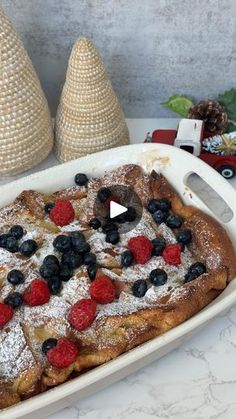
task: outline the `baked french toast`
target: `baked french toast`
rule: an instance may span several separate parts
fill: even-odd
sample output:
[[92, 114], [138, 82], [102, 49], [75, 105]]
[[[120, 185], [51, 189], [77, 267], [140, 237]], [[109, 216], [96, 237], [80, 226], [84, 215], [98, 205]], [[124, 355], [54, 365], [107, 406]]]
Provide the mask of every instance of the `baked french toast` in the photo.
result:
[[[155, 172], [146, 175], [139, 166], [129, 164], [107, 173], [102, 178], [94, 179], [80, 173], [75, 176], [76, 185], [49, 195], [33, 191], [23, 191], [12, 203], [1, 209], [0, 226], [0, 409], [6, 408], [77, 376], [120, 355], [136, 346], [162, 334], [196, 314], [219, 295], [236, 275], [236, 259], [232, 243], [224, 230], [218, 222], [195, 207], [185, 205], [167, 180]], [[120, 234], [120, 226], [135, 220], [136, 212], [134, 208], [113, 220], [109, 219], [109, 202], [120, 198], [112, 196], [110, 188], [114, 184], [131, 187], [138, 196], [143, 208], [141, 219], [131, 230]], [[104, 219], [100, 220], [93, 212], [97, 198], [104, 208]]]

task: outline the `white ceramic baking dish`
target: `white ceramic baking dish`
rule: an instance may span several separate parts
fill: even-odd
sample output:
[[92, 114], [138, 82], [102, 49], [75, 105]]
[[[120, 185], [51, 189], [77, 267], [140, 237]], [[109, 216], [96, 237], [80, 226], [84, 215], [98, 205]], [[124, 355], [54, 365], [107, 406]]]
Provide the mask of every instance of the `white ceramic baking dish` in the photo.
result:
[[[224, 225], [236, 248], [236, 192], [224, 178], [202, 161], [184, 151], [171, 146], [152, 144], [140, 144], [121, 147], [101, 152], [42, 171], [0, 187], [0, 207], [10, 202], [24, 189], [32, 189], [44, 192], [49, 192], [64, 188], [73, 184], [73, 177], [78, 172], [84, 172], [92, 176], [101, 175], [106, 170], [128, 163], [136, 163], [141, 165], [145, 170], [149, 171], [153, 168], [167, 177], [178, 192], [186, 204], [192, 204], [211, 214], [209, 209], [186, 185], [186, 179], [190, 173], [196, 173], [204, 179], [225, 201], [233, 212], [233, 217], [230, 222]], [[10, 408], [1, 411], [0, 418], [10, 419], [23, 418], [42, 418], [68, 405], [75, 400], [79, 400], [130, 374], [136, 370], [157, 359], [179, 346], [213, 318], [228, 309], [236, 300], [236, 279], [234, 279], [216, 300], [192, 318], [161, 336], [154, 339], [120, 356], [116, 359], [94, 369], [68, 382]]]

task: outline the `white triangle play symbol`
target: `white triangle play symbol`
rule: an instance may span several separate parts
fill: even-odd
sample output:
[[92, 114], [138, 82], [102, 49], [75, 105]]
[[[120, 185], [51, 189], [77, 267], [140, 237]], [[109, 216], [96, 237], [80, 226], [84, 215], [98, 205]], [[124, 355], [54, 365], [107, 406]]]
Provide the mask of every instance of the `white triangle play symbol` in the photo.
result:
[[127, 208], [119, 204], [114, 201], [111, 200], [110, 203], [110, 218], [113, 218], [117, 216], [126, 212], [127, 210]]

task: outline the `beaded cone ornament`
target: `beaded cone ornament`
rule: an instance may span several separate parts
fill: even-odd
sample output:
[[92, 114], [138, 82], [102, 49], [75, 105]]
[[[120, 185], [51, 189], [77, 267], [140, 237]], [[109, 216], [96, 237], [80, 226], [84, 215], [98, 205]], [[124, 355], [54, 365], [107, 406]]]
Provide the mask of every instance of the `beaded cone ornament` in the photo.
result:
[[56, 154], [60, 161], [67, 161], [88, 154], [113, 147], [124, 145], [129, 143], [129, 134], [125, 119], [117, 98], [110, 81], [106, 73], [105, 67], [98, 52], [91, 41], [82, 36], [75, 44], [70, 55], [65, 83], [63, 89], [57, 113], [55, 126], [56, 130]]
[[31, 61], [19, 37], [12, 24], [0, 7], [0, 175], [13, 175], [24, 171], [36, 165], [46, 157], [52, 148], [53, 144], [53, 132], [52, 123], [47, 103]]

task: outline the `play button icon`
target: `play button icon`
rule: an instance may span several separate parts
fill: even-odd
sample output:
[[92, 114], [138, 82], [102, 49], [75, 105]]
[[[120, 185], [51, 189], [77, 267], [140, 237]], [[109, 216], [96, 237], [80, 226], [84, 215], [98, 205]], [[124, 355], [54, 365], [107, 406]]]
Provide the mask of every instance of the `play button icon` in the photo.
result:
[[107, 223], [112, 223], [118, 230], [120, 234], [126, 233], [134, 228], [139, 222], [142, 216], [143, 207], [140, 199], [131, 186], [121, 185], [113, 185], [108, 186], [109, 193], [108, 202], [102, 202], [99, 198], [99, 191], [98, 191], [93, 210], [94, 216], [100, 220], [102, 226]]
[[125, 206], [121, 205], [116, 202], [112, 200], [110, 202], [110, 218], [112, 219], [126, 212], [127, 212], [127, 208]]

